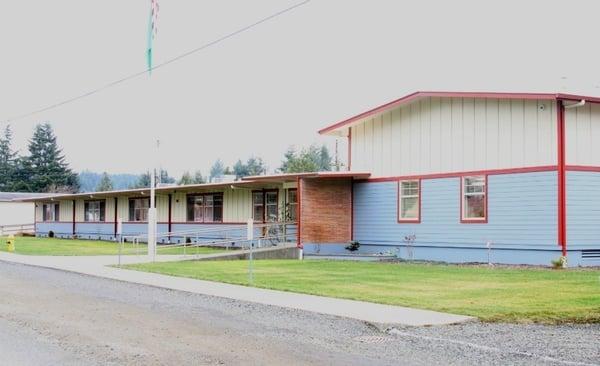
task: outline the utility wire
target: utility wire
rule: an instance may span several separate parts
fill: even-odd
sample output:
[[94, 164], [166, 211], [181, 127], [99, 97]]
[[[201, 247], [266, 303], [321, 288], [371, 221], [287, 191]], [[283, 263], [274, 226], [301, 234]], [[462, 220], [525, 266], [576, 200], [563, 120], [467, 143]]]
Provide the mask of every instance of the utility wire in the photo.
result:
[[164, 67], [191, 55], [211, 47], [217, 44], [234, 37], [257, 26], [262, 24], [302, 6], [310, 2], [312, 0], [305, 0], [272, 14], [257, 21], [218, 38], [205, 44], [163, 62], [143, 71], [137, 72], [111, 82], [97, 88], [84, 93], [44, 107], [39, 109], [6, 119], [4, 122], [8, 123], [26, 118], [30, 116], [62, 106], [95, 94], [107, 89], [123, 83], [155, 70]]

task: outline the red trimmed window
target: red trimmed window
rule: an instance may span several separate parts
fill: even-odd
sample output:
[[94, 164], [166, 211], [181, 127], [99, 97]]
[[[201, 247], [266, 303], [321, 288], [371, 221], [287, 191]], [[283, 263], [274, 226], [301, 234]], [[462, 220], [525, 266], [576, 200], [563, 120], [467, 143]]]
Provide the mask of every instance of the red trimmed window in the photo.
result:
[[215, 194], [192, 194], [187, 196], [187, 222], [201, 222], [206, 223], [219, 222], [223, 222], [223, 193], [217, 193]]
[[59, 221], [59, 204], [57, 203], [49, 203], [47, 204], [43, 204], [42, 208], [43, 220], [43, 221], [48, 222]]
[[84, 204], [84, 222], [105, 222], [105, 200], [98, 200], [96, 201], [86, 201]]
[[399, 190], [398, 201], [398, 222], [411, 222], [416, 223], [420, 222], [420, 201], [421, 203], [420, 194], [420, 180], [407, 180], [403, 181], [399, 181], [398, 192]]
[[293, 188], [294, 189], [287, 189], [286, 192], [287, 195], [286, 198], [287, 211], [286, 216], [286, 221], [296, 221], [297, 219], [297, 209], [298, 205], [297, 196], [297, 189]]
[[487, 176], [483, 175], [477, 176], [465, 176], [461, 178], [461, 222], [479, 222], [483, 223], [487, 222]]
[[148, 219], [148, 212], [150, 204], [150, 198], [129, 198], [129, 221], [134, 222], [146, 222]]
[[253, 191], [252, 195], [253, 199], [253, 217], [254, 221], [261, 222], [269, 222], [278, 221], [278, 190], [265, 190], [263, 191]]

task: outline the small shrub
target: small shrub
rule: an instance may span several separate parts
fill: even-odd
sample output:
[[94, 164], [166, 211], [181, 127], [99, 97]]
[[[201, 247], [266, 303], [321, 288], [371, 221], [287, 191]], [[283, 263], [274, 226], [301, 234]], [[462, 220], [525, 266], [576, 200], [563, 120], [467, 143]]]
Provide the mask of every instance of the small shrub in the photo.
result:
[[551, 260], [551, 263], [554, 269], [562, 269], [567, 267], [567, 257], [565, 256], [560, 256], [560, 257], [554, 260]]
[[351, 252], [353, 252], [357, 251], [360, 247], [360, 243], [357, 241], [351, 241], [348, 246], [345, 247], [345, 249]]
[[48, 237], [50, 238], [54, 238], [55, 236], [55, 234], [51, 229], [48, 233]]

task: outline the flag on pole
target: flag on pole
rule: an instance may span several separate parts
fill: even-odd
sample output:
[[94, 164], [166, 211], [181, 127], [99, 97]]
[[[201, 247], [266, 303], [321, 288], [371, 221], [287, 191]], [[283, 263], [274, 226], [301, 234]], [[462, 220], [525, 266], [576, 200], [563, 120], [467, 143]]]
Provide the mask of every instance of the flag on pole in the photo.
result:
[[158, 13], [159, 9], [158, 0], [150, 0], [151, 6], [149, 17], [148, 31], [147, 38], [147, 62], [148, 72], [151, 73], [152, 67], [153, 40], [157, 33], [157, 25]]

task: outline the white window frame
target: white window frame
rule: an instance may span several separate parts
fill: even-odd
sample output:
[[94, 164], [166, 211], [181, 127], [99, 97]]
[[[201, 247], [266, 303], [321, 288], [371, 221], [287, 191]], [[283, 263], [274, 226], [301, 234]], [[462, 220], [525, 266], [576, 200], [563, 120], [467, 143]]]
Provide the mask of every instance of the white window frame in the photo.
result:
[[[87, 222], [101, 222], [101, 201], [87, 201], [88, 209], [86, 212], [84, 209], [84, 221]], [[92, 203], [95, 207], [97, 204], [97, 207], [92, 208]], [[91, 214], [91, 216], [87, 215]]]
[[[421, 179], [408, 179], [404, 180], [400, 180], [398, 183], [398, 222], [411, 223], [419, 223], [421, 219]], [[404, 199], [408, 198], [417, 198], [417, 217], [402, 217]], [[416, 194], [404, 194], [403, 183], [417, 183], [417, 190]]]
[[[59, 221], [59, 217], [56, 215], [57, 209], [58, 206], [58, 211], [60, 206], [59, 203], [44, 203], [42, 206], [42, 211], [43, 209], [42, 216], [43, 222], [54, 222]], [[52, 215], [48, 215], [49, 212]], [[51, 209], [47, 208], [51, 207]]]
[[[470, 175], [468, 176], [462, 176], [461, 179], [461, 222], [466, 223], [487, 223], [488, 215], [488, 180], [487, 175]], [[483, 217], [466, 217], [467, 209], [466, 198], [469, 196], [483, 196]], [[470, 178], [473, 179], [479, 179], [483, 181], [483, 184], [473, 184], [469, 187], [483, 187], [482, 191], [474, 192], [467, 192], [466, 180]]]

